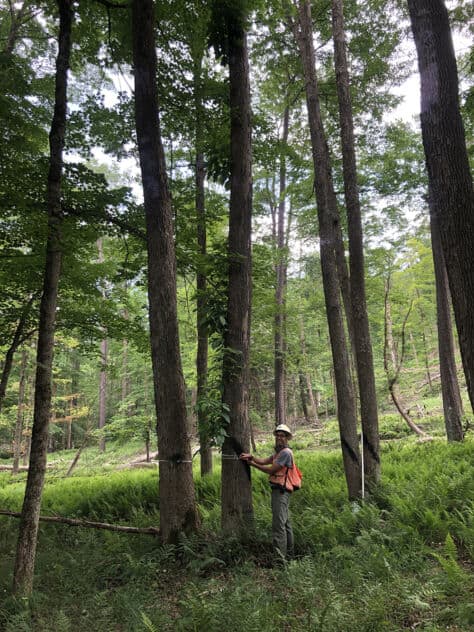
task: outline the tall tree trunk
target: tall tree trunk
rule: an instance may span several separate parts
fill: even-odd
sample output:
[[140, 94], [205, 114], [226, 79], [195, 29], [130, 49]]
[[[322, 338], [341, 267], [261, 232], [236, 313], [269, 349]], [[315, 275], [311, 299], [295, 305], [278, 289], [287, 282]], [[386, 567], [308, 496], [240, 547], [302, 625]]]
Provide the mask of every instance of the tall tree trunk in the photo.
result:
[[344, 28], [343, 0], [332, 0], [332, 14], [336, 80], [339, 108], [343, 162], [344, 189], [348, 221], [350, 264], [350, 285], [351, 307], [356, 363], [361, 406], [361, 416], [364, 451], [364, 468], [368, 487], [374, 484], [380, 479], [380, 455], [376, 390], [372, 351], [366, 302], [362, 225], [355, 150], [354, 130]]
[[311, 419], [309, 414], [308, 409], [306, 398], [306, 382], [304, 373], [301, 367], [298, 371], [299, 386], [301, 403], [304, 417], [307, 424], [311, 424]]
[[344, 466], [349, 498], [360, 497], [362, 480], [357, 430], [357, 421], [356, 406], [351, 377], [350, 362], [344, 326], [343, 311], [341, 304], [336, 259], [337, 235], [339, 221], [336, 198], [333, 186], [329, 153], [320, 110], [319, 92], [315, 68], [315, 59], [312, 28], [311, 7], [309, 1], [299, 0], [299, 27], [294, 28], [300, 52], [305, 81], [308, 115], [312, 147], [316, 197], [318, 212], [322, 274], [337, 393], [338, 417]]
[[[35, 382], [36, 372], [36, 366], [35, 369], [27, 378], [26, 391], [27, 392], [26, 397], [28, 401], [27, 407], [28, 411], [34, 411]], [[31, 429], [30, 418], [26, 419], [26, 423], [24, 419], [25, 450], [22, 460], [22, 463], [25, 467], [29, 462], [31, 450]], [[36, 347], [36, 341], [34, 341], [31, 346], [33, 354]]]
[[[100, 351], [100, 361], [99, 384], [98, 411], [98, 428], [100, 432], [99, 449], [101, 452], [105, 452], [106, 444], [104, 427], [105, 429], [107, 402], [107, 377], [108, 343], [107, 338], [105, 337], [101, 340]], [[98, 256], [98, 263], [104, 263], [103, 242], [102, 237], [97, 240]], [[101, 293], [103, 298], [105, 301], [105, 288], [101, 287]], [[102, 328], [105, 335], [106, 336], [105, 328]]]
[[196, 278], [197, 292], [197, 306], [196, 310], [197, 332], [198, 337], [196, 359], [197, 387], [197, 420], [200, 448], [200, 471], [202, 476], [212, 472], [212, 454], [209, 433], [206, 427], [207, 420], [203, 407], [198, 404], [206, 397], [207, 385], [208, 357], [208, 331], [206, 323], [207, 305], [207, 276], [205, 270], [205, 259], [207, 251], [207, 235], [205, 197], [205, 177], [206, 173], [203, 149], [204, 138], [203, 123], [202, 88], [202, 56], [201, 51], [194, 63], [195, 123], [196, 162], [195, 169], [195, 204], [197, 219], [197, 241], [200, 260], [198, 265]]
[[[229, 37], [228, 41], [229, 59], [231, 150], [231, 179], [228, 246], [228, 271], [229, 275], [227, 317], [227, 326], [224, 339], [223, 378], [223, 403], [228, 406], [230, 419], [227, 436], [223, 446], [223, 457], [236, 457], [240, 450], [247, 452], [250, 446], [250, 432], [248, 414], [248, 369], [250, 326], [251, 277], [251, 216], [252, 212], [251, 151], [251, 125], [250, 92], [247, 41], [242, 18], [237, 7], [234, 15], [231, 10], [227, 16]], [[253, 512], [250, 473], [250, 468], [235, 458], [222, 458], [222, 511], [221, 520], [223, 529], [228, 532], [239, 533], [248, 528], [253, 522]]]
[[21, 448], [22, 435], [23, 427], [24, 407], [25, 391], [26, 371], [27, 358], [28, 358], [27, 350], [24, 348], [22, 352], [22, 356], [20, 368], [20, 375], [19, 388], [17, 412], [17, 416], [15, 428], [14, 445], [14, 456], [13, 461], [12, 474], [18, 473]]
[[286, 372], [285, 368], [286, 346], [286, 334], [285, 330], [286, 320], [286, 300], [287, 270], [287, 257], [285, 221], [286, 207], [285, 201], [286, 189], [286, 156], [289, 127], [289, 106], [287, 105], [284, 112], [283, 121], [283, 131], [281, 141], [279, 178], [279, 194], [276, 253], [276, 280], [275, 303], [274, 338], [275, 410], [276, 424], [286, 424], [286, 401], [285, 386]]
[[65, 133], [67, 109], [67, 76], [71, 47], [71, 32], [73, 13], [73, 5], [71, 0], [58, 0], [60, 22], [59, 26], [58, 53], [56, 65], [55, 100], [53, 119], [50, 134], [50, 163], [47, 188], [48, 212], [48, 231], [43, 292], [40, 309], [34, 413], [32, 433], [30, 461], [20, 524], [14, 571], [13, 589], [16, 594], [29, 595], [32, 590], [38, 527], [42, 493], [46, 467], [49, 419], [50, 417], [52, 368], [56, 306], [61, 264], [61, 195], [62, 161]]
[[474, 411], [474, 311], [471, 306], [474, 293], [474, 258], [472, 254], [474, 239], [474, 192], [466, 145], [464, 128], [460, 112], [458, 89], [458, 75], [447, 10], [443, 0], [407, 0], [417, 52], [421, 84], [421, 125], [430, 189], [430, 212], [438, 221], [441, 240], [449, 282], [463, 364], [471, 406]]
[[306, 384], [306, 390], [310, 404], [307, 416], [309, 423], [313, 422], [317, 425], [319, 425], [319, 421], [317, 407], [313, 393], [313, 391], [310, 376], [308, 372], [306, 346], [306, 341], [303, 314], [300, 317], [300, 347], [302, 362], [303, 365], [301, 371], [302, 376]]
[[449, 286], [436, 216], [433, 212], [431, 216], [431, 235], [436, 287], [438, 335], [438, 343], [442, 393], [445, 424], [448, 441], [463, 441], [462, 416], [462, 403], [457, 376], [449, 296]]
[[176, 268], [171, 201], [166, 172], [165, 156], [161, 137], [156, 79], [157, 64], [155, 34], [154, 0], [132, 0], [133, 55], [135, 86], [135, 119], [143, 187], [147, 234], [149, 318], [159, 453], [160, 530], [164, 542], [176, 542], [181, 532], [193, 531], [198, 527], [199, 519], [196, 507], [191, 457], [191, 448], [187, 431], [187, 417], [184, 381], [181, 364], [177, 316]]
[[79, 394], [80, 359], [77, 350], [73, 350], [71, 354], [71, 389], [73, 396], [71, 400], [71, 420], [68, 425], [68, 431], [67, 450], [72, 449], [73, 445], [73, 438], [72, 427], [73, 421], [77, 418]]
[[24, 330], [27, 322], [28, 317], [35, 299], [36, 295], [31, 296], [23, 309], [18, 322], [12, 342], [6, 353], [0, 380], [0, 412], [2, 408], [5, 396], [14, 356], [17, 349], [33, 332], [30, 332], [26, 334]]
[[107, 398], [107, 369], [108, 343], [107, 339], [105, 338], [101, 341], [100, 356], [100, 360], [101, 364], [99, 378], [99, 408], [98, 427], [101, 432], [99, 443], [99, 451], [104, 452], [106, 448], [105, 433], [104, 429], [106, 420]]

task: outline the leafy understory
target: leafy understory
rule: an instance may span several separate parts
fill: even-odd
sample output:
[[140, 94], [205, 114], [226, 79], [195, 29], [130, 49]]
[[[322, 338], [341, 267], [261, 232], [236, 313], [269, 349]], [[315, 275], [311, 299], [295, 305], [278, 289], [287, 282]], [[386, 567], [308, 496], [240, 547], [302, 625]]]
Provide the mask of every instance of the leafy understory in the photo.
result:
[[[274, 565], [269, 539], [271, 517], [266, 477], [254, 474], [255, 531], [244, 542], [220, 536], [220, 475], [217, 458], [215, 473], [201, 480], [196, 472], [196, 489], [204, 526], [197, 536], [182, 539], [177, 546], [161, 546], [156, 538], [44, 524], [40, 530], [35, 591], [29, 603], [9, 597], [18, 521], [1, 517], [0, 556], [0, 627], [8, 631], [94, 631], [255, 630], [269, 627], [295, 631], [386, 630], [466, 631], [474, 626], [474, 583], [472, 569], [474, 550], [474, 484], [472, 474], [474, 445], [469, 434], [464, 444], [449, 445], [440, 438], [427, 443], [404, 439], [383, 444], [383, 482], [371, 497], [355, 505], [347, 502], [339, 450], [315, 448], [322, 435], [302, 430], [295, 442], [297, 461], [304, 473], [304, 488], [292, 497], [292, 513], [296, 539], [296, 558], [283, 568]], [[52, 476], [46, 487], [42, 512], [140, 526], [158, 525], [157, 470], [100, 470], [96, 460], [93, 473], [82, 471], [67, 479]], [[24, 483], [4, 475], [1, 479], [0, 506], [13, 509], [20, 507]], [[269, 445], [261, 444], [258, 452], [265, 453]], [[328, 429], [326, 441], [334, 438]]]

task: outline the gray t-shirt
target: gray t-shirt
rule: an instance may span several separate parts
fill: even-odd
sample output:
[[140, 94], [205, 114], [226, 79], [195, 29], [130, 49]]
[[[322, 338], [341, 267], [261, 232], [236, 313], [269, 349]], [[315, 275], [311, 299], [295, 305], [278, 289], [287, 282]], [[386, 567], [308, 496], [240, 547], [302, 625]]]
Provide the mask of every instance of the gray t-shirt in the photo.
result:
[[293, 456], [291, 448], [284, 448], [276, 455], [275, 459], [273, 454], [272, 457], [274, 459], [273, 463], [277, 463], [279, 465], [290, 468], [293, 466]]

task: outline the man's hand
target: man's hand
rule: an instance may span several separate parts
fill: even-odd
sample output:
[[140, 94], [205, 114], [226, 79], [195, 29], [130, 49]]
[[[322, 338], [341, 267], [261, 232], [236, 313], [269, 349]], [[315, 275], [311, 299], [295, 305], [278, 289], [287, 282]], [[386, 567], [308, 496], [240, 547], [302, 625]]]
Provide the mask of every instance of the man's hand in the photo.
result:
[[253, 460], [253, 456], [251, 454], [245, 453], [243, 453], [239, 456], [240, 460], [242, 460], [249, 463], [250, 462]]

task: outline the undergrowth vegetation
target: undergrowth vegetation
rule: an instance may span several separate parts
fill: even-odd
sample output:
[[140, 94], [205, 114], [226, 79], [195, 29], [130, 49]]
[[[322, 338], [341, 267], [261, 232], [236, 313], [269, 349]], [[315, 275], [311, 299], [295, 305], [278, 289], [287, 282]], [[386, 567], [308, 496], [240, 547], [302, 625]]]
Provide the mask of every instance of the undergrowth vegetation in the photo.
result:
[[[383, 482], [370, 498], [358, 503], [348, 503], [339, 450], [309, 450], [312, 433], [301, 432], [294, 443], [297, 461], [304, 474], [304, 488], [292, 496], [291, 507], [296, 540], [296, 558], [284, 567], [274, 566], [270, 542], [270, 495], [265, 475], [253, 472], [255, 530], [243, 542], [220, 535], [220, 474], [217, 461], [214, 474], [201, 480], [196, 471], [196, 490], [203, 521], [202, 532], [173, 546], [163, 546], [150, 535], [130, 535], [42, 522], [40, 529], [34, 595], [27, 603], [10, 595], [18, 523], [14, 518], [0, 517], [0, 629], [10, 632], [201, 631], [255, 631], [265, 628], [298, 631], [390, 631], [409, 629], [431, 631], [474, 629], [474, 585], [472, 566], [474, 551], [474, 478], [472, 474], [474, 443], [469, 436], [463, 444], [447, 445], [443, 439], [422, 443], [404, 439], [383, 444]], [[117, 471], [101, 470], [94, 464], [94, 475], [78, 469], [75, 476], [65, 479], [52, 474], [45, 488], [42, 513], [141, 526], [158, 525], [157, 469]], [[25, 483], [1, 476], [0, 507], [20, 510]], [[259, 445], [259, 454], [266, 454], [269, 444]]]

